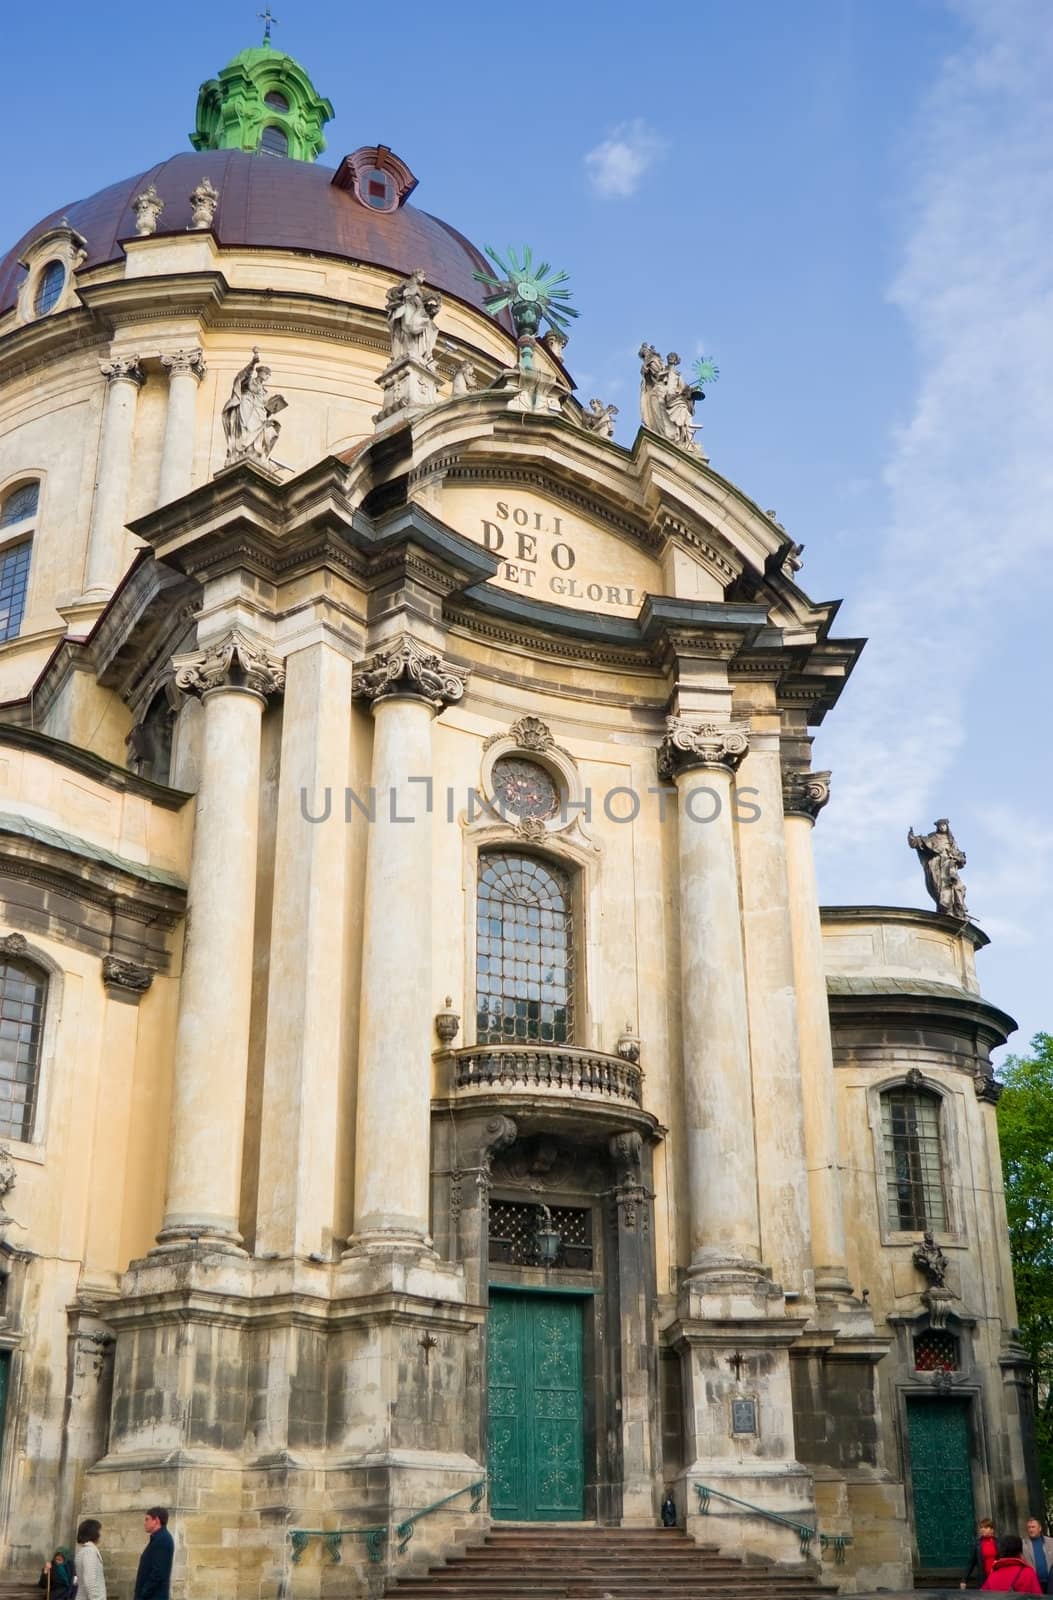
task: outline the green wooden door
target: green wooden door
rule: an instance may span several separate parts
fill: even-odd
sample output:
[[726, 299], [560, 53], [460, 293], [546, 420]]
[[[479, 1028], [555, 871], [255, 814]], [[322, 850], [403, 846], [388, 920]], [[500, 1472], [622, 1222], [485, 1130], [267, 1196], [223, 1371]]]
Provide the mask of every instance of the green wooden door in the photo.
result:
[[583, 1515], [584, 1470], [582, 1384], [582, 1302], [572, 1298], [492, 1292], [488, 1324], [489, 1447], [490, 1515], [499, 1520], [548, 1521], [580, 1520]]
[[975, 1515], [970, 1464], [970, 1438], [968, 1402], [950, 1400], [908, 1401], [907, 1409], [915, 1531], [920, 1569], [965, 1568], [975, 1533]]

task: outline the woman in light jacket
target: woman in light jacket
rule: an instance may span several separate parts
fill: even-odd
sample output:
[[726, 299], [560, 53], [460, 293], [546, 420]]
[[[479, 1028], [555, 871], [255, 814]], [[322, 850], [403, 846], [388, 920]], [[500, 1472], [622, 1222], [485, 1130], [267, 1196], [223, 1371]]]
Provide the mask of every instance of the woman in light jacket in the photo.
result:
[[101, 1523], [94, 1519], [85, 1519], [79, 1526], [77, 1532], [77, 1548], [75, 1562], [79, 1600], [107, 1600], [105, 1578], [101, 1555], [98, 1549], [98, 1542], [101, 1532]]

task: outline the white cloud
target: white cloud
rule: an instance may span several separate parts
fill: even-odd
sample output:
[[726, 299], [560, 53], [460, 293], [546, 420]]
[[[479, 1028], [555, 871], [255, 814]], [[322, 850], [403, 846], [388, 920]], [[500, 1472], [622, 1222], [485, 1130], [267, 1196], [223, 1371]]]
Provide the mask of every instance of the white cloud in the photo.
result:
[[836, 839], [823, 840], [823, 853], [849, 871], [848, 857], [894, 814], [923, 821], [964, 743], [990, 739], [991, 702], [1001, 696], [1031, 696], [1036, 725], [1044, 721], [1048, 666], [1009, 683], [1005, 653], [1021, 648], [1010, 618], [1023, 592], [1030, 603], [1049, 580], [1053, 539], [1053, 312], [1053, 97], [1053, 32], [1047, 0], [959, 0], [955, 11], [971, 30], [964, 46], [947, 59], [914, 129], [907, 243], [889, 296], [912, 328], [921, 371], [908, 422], [892, 441], [884, 475], [892, 514], [866, 580], [867, 600], [851, 607], [850, 626], [871, 638], [843, 707], [821, 739], [822, 764], [834, 766], [838, 789]]
[[667, 142], [642, 119], [638, 118], [615, 127], [608, 136], [585, 155], [584, 160], [589, 182], [596, 193], [607, 198], [626, 198], [635, 193], [644, 175], [664, 154]]

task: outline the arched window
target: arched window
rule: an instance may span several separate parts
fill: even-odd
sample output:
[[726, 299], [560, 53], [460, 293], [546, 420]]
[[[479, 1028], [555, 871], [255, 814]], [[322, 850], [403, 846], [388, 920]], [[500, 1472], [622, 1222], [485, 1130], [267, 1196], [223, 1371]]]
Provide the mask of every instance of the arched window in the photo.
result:
[[26, 1142], [32, 1139], [37, 1096], [40, 1053], [47, 985], [47, 975], [30, 963], [16, 960], [0, 960], [0, 1138]]
[[279, 157], [286, 157], [288, 153], [288, 138], [285, 132], [279, 127], [275, 125], [269, 125], [263, 129], [259, 148], [262, 153]]
[[24, 537], [15, 536], [9, 544], [0, 546], [0, 642], [14, 637], [19, 633], [25, 611], [32, 547], [33, 522], [39, 508], [39, 482], [31, 481], [10, 490], [0, 503], [0, 531], [17, 528]]
[[881, 1096], [889, 1227], [894, 1230], [914, 1232], [945, 1229], [947, 1220], [940, 1132], [940, 1101], [937, 1095], [921, 1090], [902, 1086], [887, 1091]]
[[569, 875], [538, 857], [496, 851], [480, 856], [477, 897], [477, 1037], [479, 1043], [563, 1043], [573, 1038], [573, 989], [574, 935]]
[[66, 278], [66, 269], [63, 263], [53, 259], [44, 266], [38, 277], [34, 301], [34, 310], [37, 316], [44, 316], [52, 309], [60, 297]]
[[265, 105], [272, 109], [282, 113], [288, 113], [290, 108], [289, 103], [285, 95], [276, 90], [271, 90], [265, 95], [264, 100]]

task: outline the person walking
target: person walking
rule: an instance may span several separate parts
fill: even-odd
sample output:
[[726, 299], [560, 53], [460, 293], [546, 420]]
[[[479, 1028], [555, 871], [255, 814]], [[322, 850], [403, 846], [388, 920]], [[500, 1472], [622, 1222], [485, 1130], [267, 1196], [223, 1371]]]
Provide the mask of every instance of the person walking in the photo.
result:
[[50, 1600], [70, 1600], [77, 1583], [73, 1560], [68, 1550], [57, 1546], [51, 1560], [44, 1563], [38, 1583], [39, 1587], [45, 1591]]
[[108, 1600], [103, 1564], [98, 1544], [102, 1529], [100, 1521], [94, 1519], [84, 1519], [79, 1525], [76, 1536], [77, 1548], [75, 1560], [78, 1600]]
[[987, 1517], [979, 1520], [977, 1536], [973, 1542], [971, 1560], [964, 1578], [960, 1584], [960, 1588], [965, 1589], [970, 1587], [975, 1573], [978, 1587], [989, 1576], [999, 1552], [994, 1523]]
[[1042, 1520], [1033, 1516], [1028, 1521], [1026, 1527], [1026, 1537], [1023, 1541], [1023, 1559], [1035, 1572], [1041, 1587], [1040, 1592], [1050, 1594], [1053, 1575], [1053, 1539], [1044, 1535]]
[[1005, 1535], [999, 1541], [999, 1557], [995, 1562], [991, 1572], [982, 1585], [982, 1590], [989, 1592], [1009, 1592], [1023, 1594], [1042, 1594], [1043, 1590], [1033, 1568], [1025, 1562], [1022, 1555], [1023, 1542], [1018, 1535]]
[[155, 1505], [144, 1514], [144, 1529], [148, 1536], [148, 1542], [141, 1555], [134, 1587], [134, 1600], [169, 1600], [174, 1548], [172, 1536], [168, 1530], [168, 1512], [166, 1508]]

